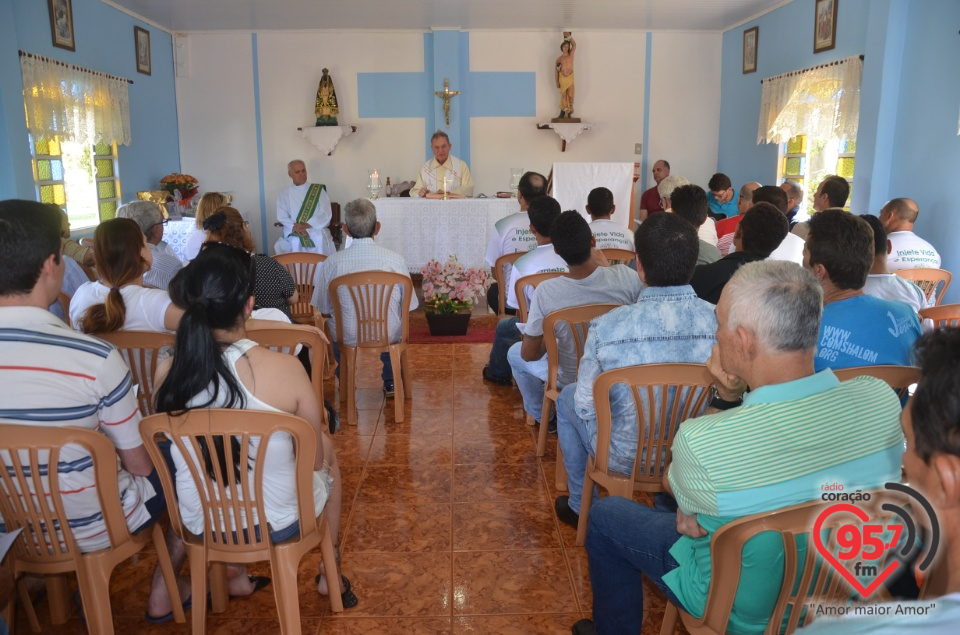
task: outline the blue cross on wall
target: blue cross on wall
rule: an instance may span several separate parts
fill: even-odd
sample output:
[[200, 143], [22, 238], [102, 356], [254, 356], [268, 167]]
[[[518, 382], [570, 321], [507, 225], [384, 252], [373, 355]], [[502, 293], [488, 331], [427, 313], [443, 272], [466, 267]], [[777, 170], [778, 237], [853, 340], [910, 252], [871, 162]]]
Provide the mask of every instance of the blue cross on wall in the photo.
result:
[[[469, 67], [469, 34], [452, 30], [424, 33], [424, 72], [394, 73], [358, 73], [358, 109], [360, 118], [425, 118], [425, 157], [432, 157], [430, 138], [437, 129], [444, 130], [450, 136], [454, 154], [470, 164], [470, 122], [473, 117], [534, 117], [536, 113], [536, 72], [470, 72]], [[450, 106], [450, 127], [446, 129], [443, 100], [433, 95], [434, 91], [442, 91], [445, 77], [450, 83], [450, 91], [460, 91], [461, 95], [452, 98]]]

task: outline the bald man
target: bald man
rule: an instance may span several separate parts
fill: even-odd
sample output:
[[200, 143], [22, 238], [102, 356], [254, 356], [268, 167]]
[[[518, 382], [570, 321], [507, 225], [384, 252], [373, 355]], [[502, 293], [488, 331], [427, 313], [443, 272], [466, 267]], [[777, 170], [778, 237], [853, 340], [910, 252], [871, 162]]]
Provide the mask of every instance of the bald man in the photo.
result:
[[880, 220], [887, 232], [891, 247], [888, 257], [888, 269], [892, 272], [903, 269], [924, 268], [941, 268], [941, 258], [938, 252], [930, 243], [916, 235], [913, 230], [919, 211], [917, 203], [911, 198], [896, 198], [889, 201], [881, 210]]

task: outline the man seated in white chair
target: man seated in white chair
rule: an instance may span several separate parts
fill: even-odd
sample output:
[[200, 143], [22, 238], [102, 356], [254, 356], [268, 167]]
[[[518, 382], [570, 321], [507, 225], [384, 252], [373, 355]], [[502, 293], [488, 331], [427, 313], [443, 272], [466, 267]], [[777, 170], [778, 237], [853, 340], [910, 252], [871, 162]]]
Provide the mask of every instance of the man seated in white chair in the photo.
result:
[[296, 252], [307, 252], [330, 255], [337, 251], [328, 227], [332, 217], [331, 203], [325, 185], [314, 183], [307, 183], [307, 172], [303, 160], [293, 160], [288, 165], [288, 174], [294, 183], [280, 192], [277, 201], [277, 220], [282, 226], [282, 233], [274, 247], [277, 254]]

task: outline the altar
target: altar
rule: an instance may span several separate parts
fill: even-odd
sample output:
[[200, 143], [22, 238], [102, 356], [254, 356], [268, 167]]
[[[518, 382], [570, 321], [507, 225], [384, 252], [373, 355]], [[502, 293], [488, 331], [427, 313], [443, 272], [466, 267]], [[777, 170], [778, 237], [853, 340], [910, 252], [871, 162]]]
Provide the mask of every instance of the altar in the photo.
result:
[[416, 198], [383, 198], [374, 201], [381, 228], [375, 240], [378, 245], [399, 253], [403, 256], [412, 272], [418, 272], [432, 258], [444, 263], [450, 255], [456, 255], [463, 266], [489, 268], [485, 260], [486, 251], [495, 223], [500, 219], [520, 210], [517, 199], [479, 198], [443, 200]]

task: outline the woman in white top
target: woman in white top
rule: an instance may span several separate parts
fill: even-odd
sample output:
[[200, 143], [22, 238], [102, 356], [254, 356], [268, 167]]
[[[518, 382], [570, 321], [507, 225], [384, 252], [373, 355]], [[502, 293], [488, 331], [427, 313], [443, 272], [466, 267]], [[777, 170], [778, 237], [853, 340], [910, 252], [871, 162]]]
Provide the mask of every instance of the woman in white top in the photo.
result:
[[[249, 253], [226, 244], [207, 244], [194, 261], [176, 275], [168, 289], [176, 305], [187, 307], [178, 329], [174, 357], [162, 363], [157, 372], [157, 411], [178, 412], [196, 408], [236, 408], [290, 413], [306, 420], [316, 432], [317, 442], [314, 469], [313, 493], [317, 514], [325, 508], [333, 541], [338, 544], [341, 510], [341, 479], [332, 441], [321, 428], [321, 409], [304, 369], [295, 357], [261, 348], [246, 337], [245, 322], [252, 314], [255, 262]], [[265, 511], [274, 542], [284, 541], [298, 533], [294, 446], [288, 434], [278, 433], [269, 442], [263, 484]], [[196, 534], [203, 534], [205, 521], [198, 493], [188, 470], [188, 459], [200, 464], [196, 456], [185, 457], [173, 446], [178, 501], [185, 526]], [[247, 577], [244, 565], [229, 565], [228, 582], [231, 596], [246, 596], [267, 584], [268, 579]], [[341, 576], [344, 606], [348, 608], [358, 603], [346, 579]], [[326, 596], [328, 586], [322, 574], [318, 581], [318, 591]], [[232, 450], [239, 453], [239, 443], [232, 441]], [[250, 453], [257, 452], [251, 440]]]
[[147, 244], [145, 235], [137, 223], [130, 219], [117, 218], [102, 222], [94, 232], [94, 257], [99, 280], [80, 285], [70, 302], [70, 317], [75, 329], [85, 333], [100, 333], [121, 330], [156, 331], [175, 331], [184, 312], [172, 303], [166, 291], [143, 287], [143, 275], [152, 265], [152, 253]]
[[227, 196], [218, 192], [207, 192], [201, 196], [197, 206], [194, 231], [187, 236], [184, 247], [182, 260], [186, 263], [196, 258], [200, 251], [204, 242], [208, 240], [206, 231], [204, 227], [204, 222], [219, 210], [229, 204]]

